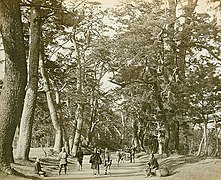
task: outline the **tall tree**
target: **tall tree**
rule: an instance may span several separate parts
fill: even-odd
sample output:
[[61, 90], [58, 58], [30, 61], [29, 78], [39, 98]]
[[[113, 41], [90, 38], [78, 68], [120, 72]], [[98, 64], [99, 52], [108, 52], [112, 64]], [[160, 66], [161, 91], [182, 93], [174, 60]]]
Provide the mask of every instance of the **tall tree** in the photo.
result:
[[31, 142], [34, 113], [36, 103], [38, 84], [38, 76], [39, 54], [39, 49], [41, 32], [40, 31], [41, 27], [40, 8], [39, 0], [34, 0], [31, 2], [35, 5], [31, 7], [30, 20], [30, 27], [29, 48], [28, 66], [29, 65], [28, 71], [28, 83], [26, 91], [25, 99], [22, 116], [20, 126], [20, 131], [19, 138], [17, 146], [16, 158], [27, 160], [29, 159], [29, 154]]
[[[80, 53], [79, 46], [77, 43], [76, 38], [76, 29], [74, 29], [73, 35], [73, 39], [72, 39], [75, 51], [77, 62], [77, 91], [78, 95], [82, 98], [84, 93], [84, 86], [85, 70], [85, 66], [84, 68], [85, 61], [84, 57], [82, 57]], [[73, 147], [72, 152], [75, 155], [77, 151], [80, 141], [82, 131], [83, 121], [83, 116], [84, 104], [83, 99], [82, 99], [77, 102], [77, 106], [75, 119], [77, 120], [76, 130], [75, 134]]]
[[63, 144], [63, 137], [62, 126], [57, 114], [57, 111], [55, 106], [55, 102], [52, 95], [51, 85], [50, 84], [47, 70], [45, 67], [45, 61], [44, 57], [45, 57], [44, 51], [44, 47], [45, 46], [41, 45], [40, 58], [39, 64], [40, 70], [44, 85], [44, 88], [46, 95], [48, 106], [48, 107], [50, 114], [53, 126], [54, 126], [55, 132], [55, 141], [53, 149], [54, 151], [58, 152], [60, 151]]
[[26, 61], [24, 43], [22, 24], [21, 19], [20, 4], [20, 0], [10, 1], [6, 0], [4, 1], [0, 1], [0, 17], [1, 15], [0, 25], [4, 48], [5, 54], [5, 71], [3, 84], [3, 88], [1, 93], [0, 102], [1, 102], [0, 111], [0, 169], [9, 173], [13, 172], [10, 165], [12, 156], [12, 143], [14, 136], [15, 131], [19, 121], [20, 121], [25, 93], [26, 79]]

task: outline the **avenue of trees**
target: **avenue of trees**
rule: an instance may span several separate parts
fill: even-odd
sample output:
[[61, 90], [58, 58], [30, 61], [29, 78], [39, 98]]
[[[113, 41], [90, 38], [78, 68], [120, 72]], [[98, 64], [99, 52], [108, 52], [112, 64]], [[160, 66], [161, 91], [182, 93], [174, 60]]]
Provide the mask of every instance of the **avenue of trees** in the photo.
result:
[[[89, 150], [95, 147], [114, 149], [134, 146], [138, 152], [143, 151], [169, 155], [175, 152], [181, 154], [191, 154], [201, 156], [220, 156], [221, 88], [221, 58], [220, 54], [221, 40], [220, 10], [221, 4], [218, 0], [208, 1], [208, 10], [201, 11], [199, 0], [151, 0], [136, 0], [128, 2], [123, 2], [111, 9], [104, 10], [98, 2], [74, 0], [67, 1], [57, 0], [0, 0], [0, 28], [5, 57], [4, 62], [5, 69], [4, 78], [1, 84], [0, 107], [0, 170], [12, 174], [11, 164], [15, 159], [29, 160], [29, 152], [32, 147], [52, 148], [54, 152], [58, 153], [63, 145], [74, 157], [79, 145]], [[114, 87], [104, 89], [106, 78]]]

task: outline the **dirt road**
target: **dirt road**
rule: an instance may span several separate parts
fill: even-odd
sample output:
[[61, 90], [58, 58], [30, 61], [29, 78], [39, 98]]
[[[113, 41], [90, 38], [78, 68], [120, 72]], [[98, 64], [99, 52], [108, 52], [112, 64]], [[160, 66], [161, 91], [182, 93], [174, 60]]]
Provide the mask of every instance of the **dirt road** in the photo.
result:
[[89, 156], [85, 156], [83, 170], [78, 172], [76, 162], [72, 162], [72, 164], [69, 164], [69, 170], [68, 175], [64, 175], [58, 176], [57, 174], [57, 170], [54, 170], [51, 177], [47, 177], [46, 179], [52, 179], [56, 180], [57, 179], [72, 180], [76, 179], [83, 180], [95, 179], [104, 180], [102, 179], [109, 180], [151, 180], [160, 180], [164, 179], [173, 180], [221, 180], [221, 159], [216, 159], [210, 158], [204, 159], [196, 157], [188, 156], [176, 156], [167, 158], [159, 159], [161, 166], [168, 167], [170, 170], [170, 175], [166, 177], [149, 177], [147, 178], [144, 176], [143, 169], [148, 157], [146, 155], [142, 155], [140, 158], [136, 159], [136, 163], [131, 163], [128, 161], [121, 163], [119, 167], [117, 167], [116, 159], [113, 160], [113, 164], [111, 170], [111, 175], [104, 175], [104, 169], [101, 165], [101, 175], [93, 175], [90, 167], [89, 160]]
[[57, 156], [53, 156], [45, 158], [43, 154], [37, 153], [42, 151], [36, 150], [31, 153], [33, 153], [32, 160], [37, 156], [41, 158], [41, 162], [43, 169], [47, 172], [48, 176], [43, 178], [33, 174], [33, 162], [24, 163], [17, 161], [12, 167], [20, 174], [16, 176], [6, 176], [0, 172], [0, 180], [22, 180], [33, 179], [64, 180], [87, 180], [91, 179], [106, 180], [221, 180], [221, 159], [213, 158], [205, 158], [194, 156], [190, 156], [174, 155], [167, 158], [162, 156], [161, 157], [157, 156], [158, 162], [159, 160], [160, 167], [167, 167], [170, 171], [170, 175], [166, 177], [155, 177], [147, 178], [144, 176], [143, 169], [148, 159], [148, 157], [145, 153], [141, 153], [136, 156], [136, 163], [131, 163], [128, 161], [121, 163], [118, 168], [117, 165], [115, 154], [112, 155], [113, 161], [110, 175], [104, 175], [104, 168], [101, 164], [100, 175], [93, 175], [90, 167], [89, 160], [89, 155], [84, 156], [83, 166], [83, 170], [79, 172], [77, 163], [76, 158], [69, 158], [68, 171], [68, 175], [61, 174], [63, 175], [58, 176], [58, 163]]
[[142, 168], [143, 170], [143, 163], [139, 160], [138, 160], [134, 163], [129, 163], [131, 162], [127, 161], [120, 163], [119, 167], [117, 167], [117, 163], [115, 158], [113, 158], [113, 163], [111, 167], [111, 174], [105, 175], [104, 174], [104, 168], [102, 164], [100, 167], [100, 175], [93, 175], [89, 162], [89, 156], [85, 156], [84, 158], [83, 165], [83, 170], [79, 171], [77, 166], [77, 162], [70, 161], [68, 168], [68, 175], [63, 174], [59, 176], [57, 175], [58, 173], [57, 168], [52, 171], [51, 173], [51, 177], [44, 178], [47, 179], [51, 179], [49, 180], [56, 179], [62, 179], [66, 180], [73, 179], [86, 179], [84, 180], [93, 179], [100, 179], [98, 180], [104, 179], [109, 179], [107, 180], [115, 179], [124, 180], [144, 179], [143, 173]]

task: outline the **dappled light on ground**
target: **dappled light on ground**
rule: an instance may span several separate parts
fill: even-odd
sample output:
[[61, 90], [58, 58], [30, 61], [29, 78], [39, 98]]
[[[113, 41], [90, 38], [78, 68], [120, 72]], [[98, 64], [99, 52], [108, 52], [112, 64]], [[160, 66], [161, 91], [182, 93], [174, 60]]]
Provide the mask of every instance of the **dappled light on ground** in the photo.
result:
[[[179, 180], [221, 180], [220, 170], [221, 164], [221, 159], [208, 158], [206, 159], [202, 157], [190, 156], [173, 155], [169, 157], [163, 156], [156, 156], [159, 162], [161, 168], [169, 168], [170, 175], [166, 177], [150, 177], [146, 178], [144, 171], [148, 157], [147, 153], [140, 153], [136, 155], [135, 163], [130, 163], [128, 160], [120, 163], [119, 167], [117, 167], [117, 163], [114, 151], [112, 154], [113, 163], [111, 169], [111, 174], [107, 175], [104, 175], [104, 168], [102, 164], [100, 170], [100, 175], [92, 175], [92, 171], [90, 168], [89, 159], [89, 155], [84, 155], [83, 166], [83, 170], [79, 171], [76, 159], [71, 156], [68, 160], [68, 175], [64, 175], [63, 173], [58, 177], [58, 165], [59, 163], [56, 155], [47, 157], [42, 156], [40, 150], [35, 150], [31, 153], [36, 152], [35, 156], [32, 157], [30, 162], [25, 162], [16, 160], [15, 164], [13, 164], [13, 167], [16, 171], [16, 176], [5, 176], [4, 174], [0, 174], [0, 179], [14, 179], [18, 180], [25, 179], [45, 179], [56, 180], [62, 179], [66, 180], [77, 179], [83, 179], [87, 180], [92, 179], [106, 179], [110, 180], [114, 179], [125, 180], [143, 179], [158, 180], [162, 179]], [[33, 170], [34, 158], [36, 155], [41, 157], [41, 162], [43, 170], [47, 172], [47, 177], [41, 177], [33, 174]]]

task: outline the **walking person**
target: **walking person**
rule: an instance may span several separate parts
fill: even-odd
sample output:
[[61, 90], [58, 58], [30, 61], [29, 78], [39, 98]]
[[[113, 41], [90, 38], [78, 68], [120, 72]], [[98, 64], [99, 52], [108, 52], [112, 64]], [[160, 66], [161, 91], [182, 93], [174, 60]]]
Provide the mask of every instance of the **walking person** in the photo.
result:
[[133, 155], [133, 152], [132, 147], [129, 148], [130, 158], [130, 163], [132, 163], [133, 157], [132, 153]]
[[125, 153], [123, 149], [122, 148], [120, 154], [121, 152], [121, 162], [123, 162], [124, 164], [125, 154]]
[[79, 170], [82, 170], [83, 156], [83, 150], [82, 152], [81, 147], [79, 147], [77, 153], [76, 154], [77, 160], [79, 164]]
[[43, 171], [40, 163], [40, 159], [38, 158], [37, 157], [34, 165], [34, 173], [39, 175], [39, 176], [43, 175], [44, 177], [46, 173]]
[[60, 161], [59, 167], [59, 171], [58, 175], [62, 174], [61, 173], [62, 168], [64, 167], [64, 173], [67, 174], [67, 161], [68, 155], [65, 149], [65, 147], [62, 147], [62, 149], [58, 156], [58, 160]]
[[100, 170], [99, 168], [101, 167], [99, 167], [102, 162], [100, 155], [97, 151], [97, 148], [94, 148], [94, 151], [90, 158], [89, 163], [91, 163], [91, 169], [93, 169], [93, 174], [96, 175], [96, 174], [98, 175], [100, 174]]
[[118, 168], [119, 166], [119, 165], [121, 158], [121, 152], [119, 151], [116, 152], [116, 159]]
[[[112, 164], [111, 154], [110, 153], [106, 147], [105, 150], [105, 151], [103, 155], [103, 158], [105, 170], [105, 175], [107, 175], [109, 173], [110, 175], [110, 168]], [[109, 172], [108, 171], [109, 169]]]
[[130, 163], [135, 163], [135, 147], [130, 147], [129, 151], [130, 155]]

